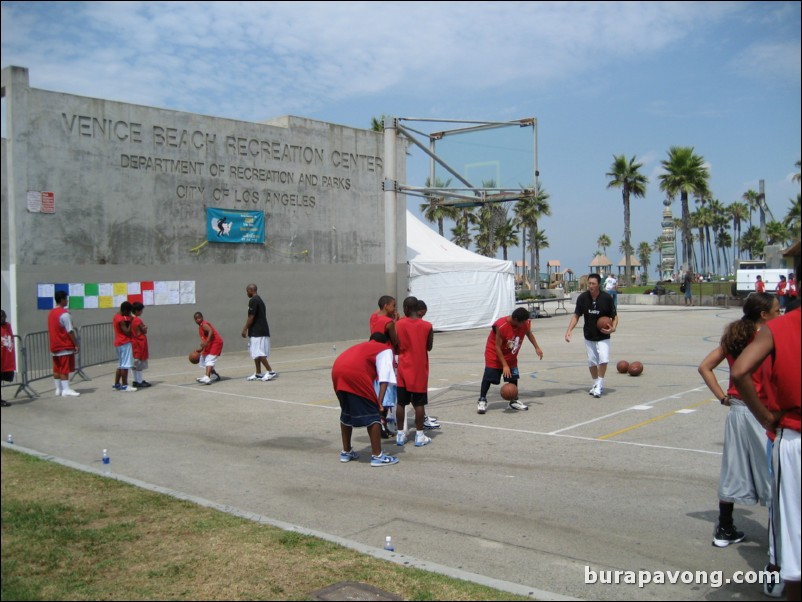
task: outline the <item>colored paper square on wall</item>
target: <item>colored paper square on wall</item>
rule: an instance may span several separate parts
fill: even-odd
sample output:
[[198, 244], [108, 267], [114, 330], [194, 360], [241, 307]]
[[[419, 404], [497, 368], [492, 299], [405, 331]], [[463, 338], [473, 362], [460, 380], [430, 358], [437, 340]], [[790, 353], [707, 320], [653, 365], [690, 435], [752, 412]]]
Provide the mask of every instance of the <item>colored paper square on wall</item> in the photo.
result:
[[143, 295], [141, 294], [129, 294], [127, 298], [128, 301], [133, 304], [134, 303], [143, 303], [144, 305], [143, 299]]
[[37, 309], [42, 310], [48, 310], [54, 308], [54, 300], [52, 296], [50, 297], [37, 297]]
[[113, 285], [113, 296], [117, 297], [122, 296], [127, 296], [128, 292], [128, 282], [115, 282]]
[[99, 295], [99, 283], [86, 283], [84, 286], [84, 294], [87, 296], [95, 296], [95, 297]]
[[84, 297], [78, 295], [74, 296], [70, 295], [68, 301], [68, 307], [71, 309], [84, 309]]
[[113, 296], [108, 296], [102, 295], [98, 297], [98, 308], [110, 308], [114, 307], [113, 300]]

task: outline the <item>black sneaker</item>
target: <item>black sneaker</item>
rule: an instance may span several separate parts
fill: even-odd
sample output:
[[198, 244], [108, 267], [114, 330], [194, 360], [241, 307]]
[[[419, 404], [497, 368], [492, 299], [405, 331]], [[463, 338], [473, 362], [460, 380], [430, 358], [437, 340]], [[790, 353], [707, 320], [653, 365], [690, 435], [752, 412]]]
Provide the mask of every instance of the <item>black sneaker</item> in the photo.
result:
[[734, 525], [726, 528], [716, 524], [713, 536], [712, 545], [721, 548], [726, 547], [731, 544], [742, 542], [745, 538], [745, 534], [737, 530]]

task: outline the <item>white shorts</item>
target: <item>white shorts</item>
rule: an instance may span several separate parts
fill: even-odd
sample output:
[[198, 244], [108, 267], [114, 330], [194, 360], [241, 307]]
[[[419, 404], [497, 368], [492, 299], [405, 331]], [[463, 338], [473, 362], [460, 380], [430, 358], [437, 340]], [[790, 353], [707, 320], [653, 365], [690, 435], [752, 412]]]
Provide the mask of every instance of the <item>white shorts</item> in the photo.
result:
[[802, 465], [802, 444], [800, 432], [785, 428], [778, 430], [773, 449], [773, 469], [777, 494], [773, 516], [775, 520], [775, 539], [777, 564], [780, 564], [780, 576], [785, 581], [800, 581], [801, 573], [801, 563], [802, 533], [800, 513], [800, 488], [802, 484], [800, 473]]
[[590, 341], [585, 338], [585, 343], [588, 360], [588, 366], [591, 367], [609, 363], [610, 347], [610, 339], [607, 339], [599, 341]]
[[203, 368], [208, 367], [214, 367], [219, 356], [220, 355], [214, 355], [208, 354], [210, 355], [200, 355], [199, 365]]
[[262, 357], [268, 358], [270, 354], [270, 337], [249, 337], [249, 346], [248, 344], [251, 359], [256, 359]]

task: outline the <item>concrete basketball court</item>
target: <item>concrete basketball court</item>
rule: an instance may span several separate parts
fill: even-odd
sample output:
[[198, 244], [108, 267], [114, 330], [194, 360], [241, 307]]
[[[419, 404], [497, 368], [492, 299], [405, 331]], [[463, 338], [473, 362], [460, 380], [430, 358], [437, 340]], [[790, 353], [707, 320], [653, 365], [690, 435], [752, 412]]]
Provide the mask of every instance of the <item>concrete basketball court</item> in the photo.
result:
[[[726, 411], [705, 387], [695, 367], [717, 343], [725, 323], [740, 316], [740, 309], [621, 306], [619, 331], [613, 335], [611, 367], [602, 399], [592, 399], [580, 322], [569, 345], [563, 338], [570, 316], [533, 320], [533, 329], [545, 356], [541, 362], [527, 342], [519, 355], [521, 399], [530, 405], [527, 412], [508, 411], [495, 386], [490, 390], [488, 413], [478, 416], [476, 407], [487, 329], [436, 334], [431, 359], [429, 414], [439, 417], [442, 426], [429, 446], [400, 448], [388, 439], [384, 450], [401, 458], [397, 465], [372, 469], [365, 429], [355, 432], [354, 447], [362, 456], [357, 462], [341, 464], [338, 410], [329, 370], [335, 355], [356, 341], [277, 348], [270, 361], [281, 376], [273, 382], [245, 382], [254, 367], [238, 334], [240, 325], [222, 325], [226, 346], [217, 370], [225, 379], [208, 387], [194, 383], [200, 371], [181, 357], [152, 361], [145, 378], [155, 385], [134, 394], [112, 393], [113, 365], [90, 368], [91, 381], [74, 383], [80, 398], [53, 398], [50, 380], [33, 383], [41, 398], [2, 409], [2, 438], [12, 432], [16, 445], [99, 469], [102, 448], [109, 448], [114, 473], [376, 548], [391, 534], [398, 554], [521, 585], [560, 596], [614, 600], [750, 600], [762, 597], [760, 584], [703, 584], [629, 585], [585, 584], [586, 571], [719, 571], [725, 581], [739, 571], [761, 570], [767, 561], [766, 507], [735, 506], [735, 523], [748, 537], [743, 543], [720, 549], [710, 546], [718, 511], [717, 486]], [[643, 361], [646, 371], [638, 378], [616, 374], [614, 363], [620, 359]], [[187, 328], [186, 349], [195, 345], [195, 330]], [[293, 326], [275, 323], [274, 331]], [[718, 374], [727, 379], [726, 366]]]

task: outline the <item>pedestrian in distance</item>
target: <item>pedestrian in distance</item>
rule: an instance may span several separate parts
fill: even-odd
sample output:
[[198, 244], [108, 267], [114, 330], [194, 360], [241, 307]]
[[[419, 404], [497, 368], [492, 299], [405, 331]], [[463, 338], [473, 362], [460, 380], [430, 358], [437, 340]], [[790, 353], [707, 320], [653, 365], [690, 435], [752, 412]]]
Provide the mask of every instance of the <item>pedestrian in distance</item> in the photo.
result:
[[[600, 274], [589, 274], [588, 279], [588, 289], [577, 297], [575, 310], [565, 334], [565, 341], [570, 343], [573, 329], [577, 324], [580, 317], [584, 318], [583, 331], [590, 375], [594, 381], [588, 393], [596, 398], [600, 398], [603, 392], [605, 375], [610, 355], [610, 335], [616, 331], [618, 323], [618, 315], [611, 296], [600, 290]], [[602, 317], [607, 317], [611, 319], [610, 327], [599, 329], [598, 320]]]
[[118, 360], [118, 366], [115, 372], [115, 379], [113, 390], [121, 392], [136, 392], [138, 388], [128, 384], [128, 373], [134, 366], [133, 346], [132, 313], [133, 307], [130, 302], [125, 301], [121, 303], [119, 312], [113, 317], [114, 345]]
[[[497, 319], [492, 326], [487, 338], [485, 348], [485, 366], [476, 413], [485, 414], [488, 406], [487, 397], [491, 384], [497, 385], [501, 383], [501, 379], [517, 386], [520, 376], [518, 366], [518, 354], [526, 337], [532, 344], [538, 357], [542, 360], [544, 354], [531, 330], [530, 312], [525, 308], [519, 306], [511, 315]], [[508, 408], [514, 410], [528, 410], [528, 406], [516, 398], [509, 401]]]
[[757, 275], [756, 277], [755, 288], [755, 292], [757, 293], [761, 293], [765, 292], [765, 284], [762, 279], [761, 275]]
[[685, 306], [693, 306], [692, 293], [693, 276], [690, 270], [686, 270], [682, 283], [681, 288], [684, 295]]
[[776, 294], [779, 300], [781, 313], [785, 312], [787, 300], [787, 280], [785, 275], [780, 275], [780, 279], [775, 289]]
[[605, 280], [604, 285], [605, 291], [612, 296], [616, 308], [617, 310], [618, 290], [618, 282], [611, 271]]
[[222, 338], [212, 324], [205, 320], [201, 312], [194, 313], [194, 320], [199, 328], [200, 345], [197, 350], [200, 355], [199, 364], [204, 371], [204, 375], [195, 380], [204, 385], [209, 385], [213, 382], [221, 379], [215, 368], [217, 361], [222, 353], [224, 342]]
[[133, 373], [134, 387], [139, 388], [146, 388], [152, 385], [144, 379], [143, 372], [148, 368], [149, 350], [147, 335], [148, 329], [141, 316], [144, 310], [144, 304], [140, 302], [134, 302], [132, 305], [132, 319], [131, 323], [132, 337], [132, 346], [134, 362]]
[[[398, 458], [385, 453], [381, 446], [381, 422], [380, 411], [393, 363], [393, 352], [386, 336], [381, 333], [373, 333], [368, 341], [354, 345], [339, 355], [332, 366], [332, 383], [341, 408], [340, 421], [342, 448], [339, 460], [344, 463], [359, 459], [359, 454], [353, 449], [352, 442], [353, 429], [363, 427], [367, 429], [371, 447], [371, 467], [391, 466], [398, 462]], [[374, 388], [374, 381], [380, 381], [380, 386], [378, 396]]]
[[[252, 381], [269, 381], [279, 376], [272, 369], [268, 360], [271, 351], [270, 330], [266, 314], [266, 307], [262, 299], [257, 293], [257, 285], [253, 283], [246, 286], [246, 293], [249, 298], [246, 323], [242, 331], [242, 338], [248, 338], [249, 353], [255, 364], [255, 372], [245, 380]], [[261, 372], [264, 366], [264, 373]]]
[[396, 331], [398, 338], [398, 365], [397, 378], [398, 382], [396, 418], [398, 429], [396, 444], [402, 447], [407, 441], [407, 429], [403, 428], [407, 406], [412, 404], [415, 414], [415, 447], [421, 447], [431, 443], [431, 439], [424, 432], [425, 407], [428, 403], [428, 386], [429, 364], [428, 354], [433, 346], [433, 329], [431, 323], [418, 317], [418, 299], [411, 295], [403, 301], [404, 317], [397, 322]]
[[[764, 292], [751, 294], [744, 303], [742, 318], [727, 325], [718, 346], [707, 355], [697, 368], [705, 383], [722, 405], [729, 407], [724, 430], [724, 442], [718, 490], [719, 506], [719, 517], [714, 529], [712, 545], [722, 547], [745, 540], [745, 534], [737, 529], [733, 520], [734, 504], [753, 505], [759, 503], [766, 505], [772, 500], [768, 464], [766, 458], [766, 433], [742, 400], [731, 378], [726, 394], [722, 389], [714, 372], [715, 368], [724, 361], [731, 367], [741, 353], [765, 324], [779, 315], [779, 303], [775, 297]], [[761, 371], [753, 373], [754, 389], [765, 404], [767, 396]]]
[[[738, 357], [731, 369], [732, 379], [742, 399], [764, 428], [776, 433], [772, 452], [773, 486], [774, 493], [772, 511], [776, 562], [780, 565], [780, 577], [785, 584], [785, 593], [788, 600], [799, 600], [802, 593], [800, 586], [802, 578], [802, 472], [802, 378], [800, 367], [802, 361], [800, 343], [802, 332], [800, 317], [801, 310], [797, 308], [767, 323]], [[775, 400], [777, 409], [771, 409], [762, 403], [755, 388], [752, 375], [761, 369], [767, 357], [771, 360], [769, 397]], [[799, 280], [801, 266], [797, 265], [795, 279]]]

